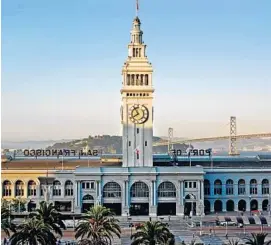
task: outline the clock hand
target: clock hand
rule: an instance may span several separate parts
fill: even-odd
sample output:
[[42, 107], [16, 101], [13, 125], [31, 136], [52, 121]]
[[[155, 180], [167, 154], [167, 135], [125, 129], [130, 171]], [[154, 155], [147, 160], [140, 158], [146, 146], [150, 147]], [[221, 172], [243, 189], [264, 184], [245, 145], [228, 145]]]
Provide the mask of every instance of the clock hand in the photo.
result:
[[137, 111], [136, 109], [136, 114], [134, 116], [135, 118], [138, 114], [139, 115], [138, 109]]

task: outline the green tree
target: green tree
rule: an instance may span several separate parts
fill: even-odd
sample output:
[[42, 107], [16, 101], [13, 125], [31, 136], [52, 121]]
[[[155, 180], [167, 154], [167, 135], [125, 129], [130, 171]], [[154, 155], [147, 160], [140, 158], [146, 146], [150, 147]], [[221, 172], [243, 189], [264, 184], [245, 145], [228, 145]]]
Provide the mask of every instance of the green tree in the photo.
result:
[[17, 198], [13, 198], [11, 202], [12, 211], [13, 209], [16, 212], [21, 212], [26, 211], [25, 205], [27, 201], [26, 199], [19, 197]]
[[113, 234], [120, 238], [121, 230], [119, 225], [119, 221], [113, 217], [114, 213], [109, 209], [99, 205], [94, 206], [90, 208], [90, 209], [85, 215], [85, 216], [75, 229], [76, 235], [75, 233], [75, 238], [81, 240], [79, 244], [104, 245], [111, 244], [113, 239]]
[[40, 220], [45, 224], [46, 224], [51, 227], [51, 228], [54, 232], [62, 237], [63, 235], [61, 228], [62, 229], [66, 229], [66, 227], [63, 221], [61, 213], [57, 211], [53, 203], [49, 203], [49, 204], [44, 201], [40, 202], [40, 207], [33, 212], [30, 213], [29, 217], [31, 218], [35, 217], [36, 219]]
[[29, 221], [18, 226], [17, 232], [13, 234], [10, 239], [10, 245], [28, 244], [31, 245], [55, 245], [57, 240], [53, 233], [51, 231], [51, 227], [43, 222], [42, 220], [38, 220], [35, 218], [33, 218], [29, 220]]
[[144, 244], [148, 245], [165, 244], [174, 244], [175, 242], [174, 236], [168, 229], [165, 224], [159, 221], [150, 221], [143, 223], [143, 225], [136, 228], [136, 232], [131, 236], [132, 241], [131, 245], [137, 245]]
[[11, 213], [8, 206], [6, 205], [7, 203], [8, 202], [4, 201], [1, 206], [1, 229], [5, 232], [8, 237], [10, 237], [10, 231], [14, 232], [16, 231], [16, 227], [15, 224], [12, 223], [12, 220]]
[[233, 240], [229, 240], [227, 244], [228, 245], [239, 245], [240, 243], [240, 241], [238, 240], [231, 239]]
[[265, 239], [268, 235], [268, 233], [252, 233], [252, 238], [246, 238], [246, 244], [253, 245], [267, 245], [271, 244], [271, 240], [270, 242], [265, 242]]

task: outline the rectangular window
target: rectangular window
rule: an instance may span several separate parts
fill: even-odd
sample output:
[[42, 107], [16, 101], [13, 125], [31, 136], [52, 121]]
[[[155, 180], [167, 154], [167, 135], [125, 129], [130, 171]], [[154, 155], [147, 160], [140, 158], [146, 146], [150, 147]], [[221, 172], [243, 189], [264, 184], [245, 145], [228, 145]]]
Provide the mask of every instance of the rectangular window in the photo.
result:
[[137, 134], [139, 134], [139, 128], [137, 128]]
[[90, 188], [93, 189], [94, 189], [94, 182], [91, 182], [90, 184]]
[[147, 141], [145, 141], [145, 146], [147, 146]]
[[196, 182], [193, 182], [193, 188], [196, 188]]
[[90, 183], [88, 181], [86, 184], [86, 189], [89, 189], [90, 187]]
[[82, 189], [85, 189], [85, 183], [82, 183]]
[[189, 188], [192, 188], [192, 182], [189, 182]]
[[188, 186], [188, 182], [185, 182], [185, 188], [189, 187]]
[[131, 141], [129, 141], [129, 146], [131, 146]]

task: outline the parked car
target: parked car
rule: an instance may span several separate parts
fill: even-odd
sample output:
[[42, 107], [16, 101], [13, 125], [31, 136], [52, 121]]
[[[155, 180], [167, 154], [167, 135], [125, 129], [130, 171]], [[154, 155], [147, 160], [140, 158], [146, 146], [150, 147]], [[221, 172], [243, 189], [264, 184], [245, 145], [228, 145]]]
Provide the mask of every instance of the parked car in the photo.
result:
[[223, 226], [227, 226], [225, 225], [232, 226], [237, 226], [237, 223], [233, 221], [220, 221], [220, 225]]

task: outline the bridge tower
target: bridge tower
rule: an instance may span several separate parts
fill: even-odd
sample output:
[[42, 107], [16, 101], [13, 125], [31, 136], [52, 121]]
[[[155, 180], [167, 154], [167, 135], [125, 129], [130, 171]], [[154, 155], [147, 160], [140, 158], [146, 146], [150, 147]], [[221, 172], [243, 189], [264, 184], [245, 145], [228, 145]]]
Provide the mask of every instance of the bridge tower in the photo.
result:
[[168, 154], [169, 152], [170, 154], [173, 149], [174, 148], [172, 143], [173, 139], [173, 128], [169, 128], [168, 131]]
[[235, 116], [231, 116], [230, 119], [230, 136], [229, 140], [230, 138], [229, 145], [229, 155], [239, 155], [238, 151], [237, 150], [237, 129], [236, 118]]

